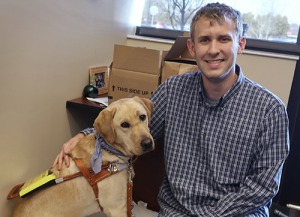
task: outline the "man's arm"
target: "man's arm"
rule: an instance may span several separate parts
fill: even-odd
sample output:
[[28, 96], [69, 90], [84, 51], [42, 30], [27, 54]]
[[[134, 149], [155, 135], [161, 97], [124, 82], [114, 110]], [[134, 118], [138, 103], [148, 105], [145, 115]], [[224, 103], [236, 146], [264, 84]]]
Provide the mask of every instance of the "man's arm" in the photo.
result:
[[227, 196], [218, 201], [218, 203], [211, 212], [218, 216], [238, 216], [242, 214], [254, 214], [252, 216], [265, 216], [258, 213], [263, 212], [263, 206], [268, 206], [272, 199], [277, 194], [279, 187], [283, 164], [289, 152], [289, 141], [288, 118], [284, 106], [281, 107], [277, 107], [275, 111], [269, 113], [263, 122], [261, 134], [258, 140], [258, 150], [257, 159], [254, 159], [251, 169], [243, 183], [241, 183], [240, 190], [237, 192], [229, 192]]
[[58, 170], [61, 170], [63, 162], [66, 166], [69, 167], [70, 163], [69, 155], [71, 152], [76, 146], [79, 141], [85, 136], [91, 133], [94, 133], [96, 129], [92, 128], [88, 128], [81, 131], [75, 136], [65, 143], [63, 145], [62, 149], [55, 159], [52, 166], [53, 167], [57, 165], [58, 165]]

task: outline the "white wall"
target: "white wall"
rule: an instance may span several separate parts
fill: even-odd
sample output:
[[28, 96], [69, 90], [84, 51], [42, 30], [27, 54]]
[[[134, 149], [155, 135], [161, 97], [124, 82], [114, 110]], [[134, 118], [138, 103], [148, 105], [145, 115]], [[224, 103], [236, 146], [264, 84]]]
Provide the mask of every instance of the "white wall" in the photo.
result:
[[58, 153], [63, 143], [72, 136], [67, 113], [65, 106], [66, 100], [81, 96], [83, 87], [88, 83], [88, 67], [95, 65], [108, 65], [112, 62], [113, 47], [115, 43], [124, 44], [127, 34], [133, 34], [134, 30], [131, 14], [137, 14], [133, 6], [136, 1], [128, 0], [53, 0], [49, 1], [31, 0], [0, 0], [0, 124], [1, 139], [0, 144], [0, 167], [1, 171], [0, 180], [0, 217], [8, 217], [15, 201], [6, 201], [6, 195], [12, 187], [36, 175], [50, 167], [55, 157]]

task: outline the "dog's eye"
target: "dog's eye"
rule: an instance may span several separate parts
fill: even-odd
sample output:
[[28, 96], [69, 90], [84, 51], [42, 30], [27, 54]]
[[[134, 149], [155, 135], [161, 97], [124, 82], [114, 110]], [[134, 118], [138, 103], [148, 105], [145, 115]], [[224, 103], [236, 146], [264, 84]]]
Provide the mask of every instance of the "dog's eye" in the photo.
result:
[[141, 121], [147, 120], [146, 119], [146, 115], [140, 115], [139, 117]]
[[131, 125], [127, 122], [123, 122], [122, 124], [121, 122], [121, 127], [124, 128], [129, 128], [130, 126]]

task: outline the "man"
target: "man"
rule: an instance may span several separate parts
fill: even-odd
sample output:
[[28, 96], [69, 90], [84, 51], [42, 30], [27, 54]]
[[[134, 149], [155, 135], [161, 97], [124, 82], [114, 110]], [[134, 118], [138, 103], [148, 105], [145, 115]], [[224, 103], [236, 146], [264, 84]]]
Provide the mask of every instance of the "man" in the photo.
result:
[[[268, 208], [279, 187], [282, 167], [289, 151], [288, 118], [284, 104], [272, 93], [245, 77], [241, 69], [236, 63], [237, 55], [242, 53], [245, 47], [246, 40], [242, 35], [242, 23], [240, 13], [228, 6], [216, 2], [205, 6], [198, 11], [191, 22], [191, 38], [188, 42], [188, 47], [191, 54], [195, 58], [200, 71], [196, 73], [189, 73], [169, 78], [158, 88], [151, 98], [154, 103], [154, 107], [151, 123], [151, 132], [154, 138], [164, 136], [164, 155], [166, 175], [162, 184], [158, 198], [161, 209], [159, 217], [212, 216], [269, 216]], [[55, 162], [61, 165], [63, 158], [68, 163], [67, 155], [83, 134], [78, 134], [65, 145]], [[82, 133], [87, 134], [91, 130], [86, 130]]]

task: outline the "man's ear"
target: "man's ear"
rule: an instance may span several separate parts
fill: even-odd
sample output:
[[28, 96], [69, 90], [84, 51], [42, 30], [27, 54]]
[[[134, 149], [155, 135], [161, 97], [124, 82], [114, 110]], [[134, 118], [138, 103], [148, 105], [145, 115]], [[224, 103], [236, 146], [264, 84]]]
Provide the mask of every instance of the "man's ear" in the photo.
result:
[[195, 57], [195, 48], [194, 43], [190, 37], [187, 41], [187, 46], [189, 50], [190, 55], [193, 57]]
[[242, 54], [245, 49], [246, 43], [246, 38], [244, 36], [240, 39], [239, 43], [238, 54]]
[[154, 104], [153, 103], [152, 101], [146, 98], [134, 97], [135, 99], [136, 100], [142, 104], [145, 109], [146, 110], [149, 122], [150, 123], [151, 116], [153, 109]]
[[113, 124], [113, 118], [116, 112], [116, 108], [109, 109], [107, 108], [103, 110], [102, 110], [96, 119], [93, 126], [96, 130], [109, 144], [113, 144], [116, 138], [115, 131]]

